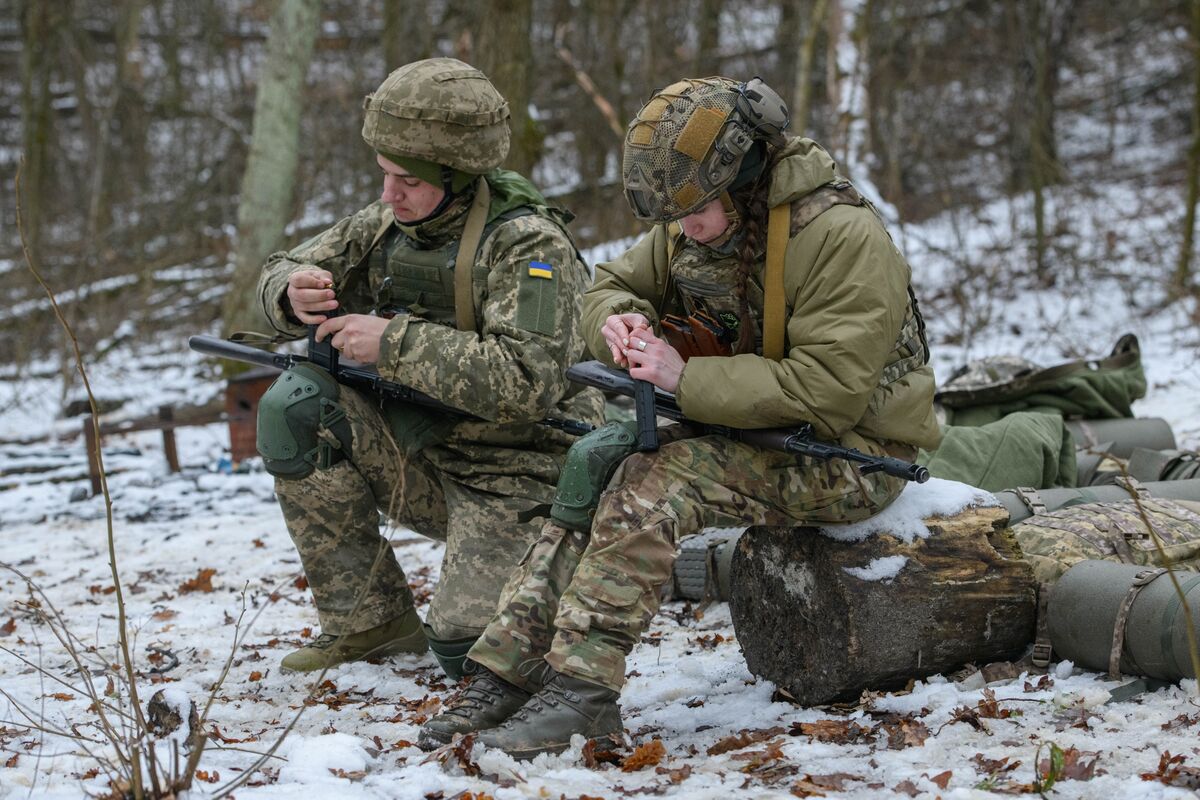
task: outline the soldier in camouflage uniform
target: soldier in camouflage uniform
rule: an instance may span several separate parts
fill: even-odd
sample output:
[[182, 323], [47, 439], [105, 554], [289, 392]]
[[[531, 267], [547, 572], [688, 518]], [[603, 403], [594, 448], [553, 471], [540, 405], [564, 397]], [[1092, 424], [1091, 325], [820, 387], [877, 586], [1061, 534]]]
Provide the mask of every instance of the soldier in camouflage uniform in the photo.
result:
[[[383, 173], [382, 198], [290, 251], [271, 255], [258, 282], [262, 308], [279, 334], [298, 338], [311, 326], [346, 358], [376, 365], [380, 374], [482, 419], [466, 421], [339, 386], [322, 370], [308, 366], [283, 374], [260, 403], [259, 445], [318, 608], [322, 633], [314, 643], [283, 658], [287, 670], [311, 671], [344, 661], [399, 652], [424, 652], [428, 644], [450, 674], [457, 677], [464, 655], [492, 616], [505, 581], [542, 526], [571, 436], [534, 423], [546, 416], [600, 422], [603, 400], [596, 391], [573, 392], [563, 370], [584, 354], [579, 307], [590, 278], [565, 227], [569, 219], [517, 173], [497, 169], [509, 149], [508, 105], [482, 73], [455, 59], [438, 58], [401, 66], [366, 100], [363, 133]], [[379, 513], [447, 545], [423, 629], [404, 573], [379, 527]]]
[[[819, 437], [870, 453], [912, 459], [919, 447], [936, 448], [940, 434], [933, 415], [934, 380], [907, 265], [869, 204], [838, 174], [830, 156], [811, 140], [782, 136], [788, 115], [780, 98], [760, 81], [684, 80], [658, 93], [642, 108], [626, 135], [623, 173], [626, 195], [637, 217], [655, 224], [651, 232], [615, 261], [600, 265], [584, 303], [585, 332], [592, 354], [674, 394], [685, 415], [694, 420], [743, 428], [812, 424]], [[879, 472], [863, 475], [847, 462], [809, 460], [673, 425], [663, 429], [657, 452], [633, 453], [615, 466], [589, 526], [575, 524], [565, 510], [570, 490], [562, 481], [552, 517], [504, 593], [499, 612], [468, 656], [481, 670], [463, 693], [423, 727], [420, 743], [429, 748], [461, 732], [480, 730], [479, 741], [523, 758], [567, 748], [572, 734], [612, 738], [622, 730], [617, 698], [625, 677], [625, 659], [658, 609], [661, 585], [670, 578], [678, 541], [707, 527], [850, 522], [878, 513], [899, 494], [903, 482]], [[779, 317], [779, 361], [764, 356], [764, 231], [771, 206], [784, 228], [783, 291], [789, 313]], [[661, 326], [668, 315], [719, 320], [731, 353], [683, 357]], [[575, 444], [563, 473], [569, 475], [578, 451], [608, 457], [620, 434], [607, 427]]]

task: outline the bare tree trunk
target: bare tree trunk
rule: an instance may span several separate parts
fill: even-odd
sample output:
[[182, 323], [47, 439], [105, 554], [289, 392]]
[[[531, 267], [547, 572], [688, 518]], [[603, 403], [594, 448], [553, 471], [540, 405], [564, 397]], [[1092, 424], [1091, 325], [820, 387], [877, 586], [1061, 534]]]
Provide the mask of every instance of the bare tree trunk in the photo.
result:
[[806, 18], [801, 7], [809, 4], [803, 0], [790, 0], [795, 9], [793, 16], [796, 29], [796, 40], [800, 42], [799, 50], [795, 63], [794, 92], [792, 105], [791, 130], [798, 135], [804, 135], [807, 130], [811, 103], [813, 65], [815, 58], [817, 37], [824, 22], [830, 0], [815, 0], [812, 4], [811, 14]]
[[[827, 143], [829, 149], [840, 162], [844, 172], [850, 171], [850, 165], [845, 163], [848, 146], [849, 111], [851, 83], [848, 68], [853, 66], [840, 57], [850, 43], [849, 36], [852, 32], [853, 10], [859, 0], [830, 0], [827, 25], [826, 89], [832, 114], [829, 139]], [[849, 22], [851, 30], [846, 30]]]
[[293, 208], [293, 198], [305, 80], [319, 26], [320, 0], [281, 0], [270, 22], [270, 32], [256, 97], [251, 146], [243, 179], [238, 214], [238, 238], [234, 276], [225, 302], [224, 319], [226, 332], [261, 324], [254, 296], [260, 266], [267, 255], [278, 246]]
[[691, 71], [694, 76], [700, 77], [720, 74], [720, 45], [721, 15], [724, 5], [724, 0], [700, 0], [699, 18], [696, 22], [697, 32], [697, 44]]
[[1179, 296], [1188, 290], [1191, 279], [1191, 263], [1194, 245], [1194, 233], [1197, 203], [1200, 199], [1200, 0], [1191, 0], [1192, 22], [1190, 36], [1190, 46], [1193, 69], [1192, 141], [1189, 150], [1187, 177], [1187, 195], [1182, 246], [1173, 281], [1173, 292]]
[[423, 2], [410, 2], [406, 0], [384, 0], [382, 13], [383, 21], [382, 40], [384, 55], [385, 69], [389, 72], [404, 64], [430, 57], [432, 53], [433, 35], [427, 4]]
[[532, 90], [533, 50], [531, 46], [532, 0], [486, 0], [478, 5], [474, 39], [474, 62], [492, 81], [508, 102], [511, 114], [512, 144], [505, 166], [523, 174], [528, 174], [540, 156], [543, 132], [529, 114]]
[[[1046, 286], [1053, 282], [1047, 259], [1048, 239], [1046, 216], [1046, 189], [1062, 181], [1062, 167], [1057, 158], [1056, 146], [1055, 111], [1059, 68], [1074, 18], [1076, 0], [1025, 0], [1015, 7], [1019, 18], [1016, 34], [1025, 46], [1025, 71], [1030, 75], [1027, 104], [1018, 104], [1018, 108], [1028, 108], [1028, 115], [1024, 121], [1027, 129], [1029, 182], [1033, 196], [1035, 236], [1034, 251], [1036, 271], [1040, 282]], [[1015, 116], [1013, 124], [1022, 125], [1021, 116]]]
[[111, 218], [109, 167], [115, 121], [128, 94], [135, 64], [129, 56], [135, 48], [139, 33], [141, 13], [144, 0], [127, 0], [119, 9], [115, 35], [115, 71], [110, 101], [101, 118], [94, 152], [90, 161], [91, 176], [85, 241], [97, 241], [101, 227], [107, 227]]
[[57, 37], [57, 32], [69, 16], [69, 4], [50, 0], [25, 0], [21, 8], [22, 35], [23, 43], [21, 56], [23, 157], [22, 202], [28, 245], [35, 264], [40, 262], [47, 194], [50, 184], [49, 152], [53, 131], [51, 81], [53, 58], [52, 49], [46, 45]]

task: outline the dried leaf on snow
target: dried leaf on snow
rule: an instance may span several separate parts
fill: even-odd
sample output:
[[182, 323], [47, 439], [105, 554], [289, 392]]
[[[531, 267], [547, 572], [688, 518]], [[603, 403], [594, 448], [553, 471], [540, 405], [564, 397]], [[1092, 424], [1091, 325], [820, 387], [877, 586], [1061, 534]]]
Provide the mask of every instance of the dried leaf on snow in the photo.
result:
[[211, 568], [203, 568], [198, 571], [197, 576], [184, 582], [178, 587], [181, 593], [199, 592], [210, 593], [214, 591], [211, 580], [217, 571]]
[[707, 755], [713, 756], [744, 748], [771, 738], [784, 732], [782, 728], [774, 727], [767, 729], [745, 729], [737, 734], [722, 738], [706, 750]]
[[660, 739], [654, 739], [637, 747], [631, 755], [624, 759], [621, 765], [621, 770], [625, 772], [634, 772], [652, 766], [657, 766], [665, 756], [665, 747]]
[[794, 723], [788, 733], [793, 736], [800, 735], [810, 736], [819, 741], [841, 744], [872, 741], [874, 737], [871, 730], [851, 720], [833, 720], [829, 719], [810, 723]]

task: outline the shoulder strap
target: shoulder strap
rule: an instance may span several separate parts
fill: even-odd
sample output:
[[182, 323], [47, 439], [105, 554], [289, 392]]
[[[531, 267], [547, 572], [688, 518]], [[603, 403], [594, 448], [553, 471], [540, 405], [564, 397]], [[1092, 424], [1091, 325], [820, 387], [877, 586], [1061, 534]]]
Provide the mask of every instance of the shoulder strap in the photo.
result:
[[490, 192], [486, 179], [480, 177], [477, 183], [476, 193], [467, 217], [455, 261], [455, 306], [457, 329], [463, 330], [477, 331], [475, 317], [474, 296], [472, 284], [472, 267], [487, 219], [490, 202]]
[[769, 210], [764, 288], [763, 357], [778, 361], [783, 360], [785, 344], [785, 318], [784, 257], [790, 233], [790, 223], [791, 211], [789, 202], [774, 207]]
[[663, 317], [671, 300], [674, 289], [674, 275], [671, 269], [671, 263], [678, 246], [678, 242], [683, 236], [682, 225], [677, 221], [668, 223], [665, 227], [666, 243], [665, 241], [667, 270], [664, 288], [657, 311], [659, 319]]

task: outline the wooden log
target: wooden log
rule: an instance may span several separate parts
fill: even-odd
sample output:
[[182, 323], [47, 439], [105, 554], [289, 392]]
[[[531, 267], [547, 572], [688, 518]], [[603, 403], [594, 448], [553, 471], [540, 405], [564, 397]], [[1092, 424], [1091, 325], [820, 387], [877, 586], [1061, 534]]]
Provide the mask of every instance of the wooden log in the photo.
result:
[[[1031, 571], [1007, 527], [1008, 513], [1001, 507], [971, 507], [954, 516], [924, 520], [932, 535], [909, 542], [881, 533], [855, 543], [836, 541], [811, 528], [751, 528], [741, 537], [732, 565], [731, 614], [735, 632], [751, 672], [774, 682], [805, 705], [857, 699], [865, 689], [885, 690], [904, 686], [909, 680], [949, 671], [969, 662], [984, 663], [1019, 658], [1034, 637], [1036, 585]], [[893, 555], [908, 559], [891, 580], [866, 580], [847, 571]]]

